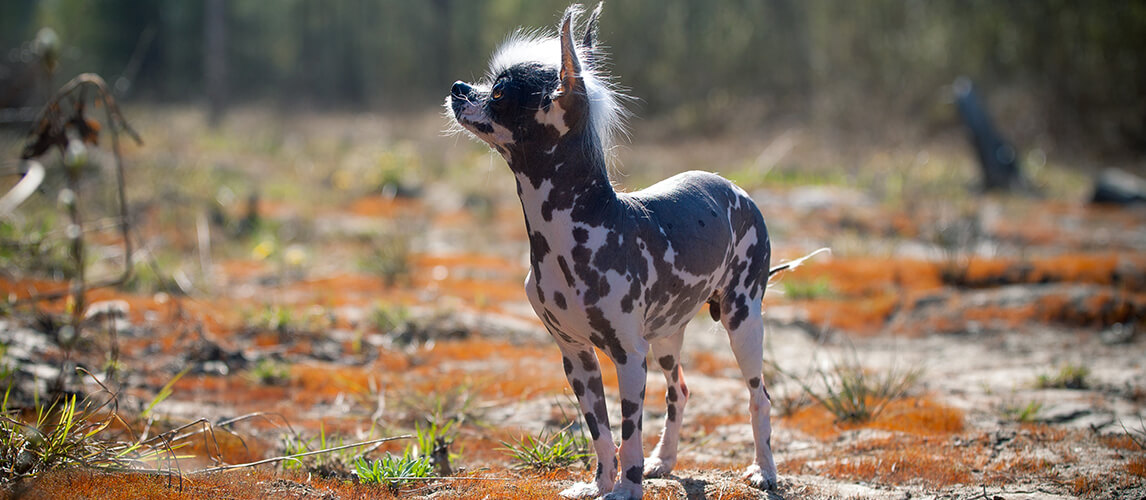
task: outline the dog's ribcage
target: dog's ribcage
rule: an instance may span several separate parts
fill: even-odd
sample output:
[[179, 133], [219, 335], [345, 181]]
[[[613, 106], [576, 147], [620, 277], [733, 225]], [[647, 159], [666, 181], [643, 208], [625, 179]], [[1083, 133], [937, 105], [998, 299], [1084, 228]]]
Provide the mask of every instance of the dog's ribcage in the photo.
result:
[[[624, 363], [627, 353], [647, 351], [636, 347], [636, 343], [676, 334], [711, 297], [733, 325], [747, 317], [749, 301], [760, 301], [766, 284], [770, 251], [767, 230], [756, 206], [744, 191], [719, 176], [703, 172], [685, 172], [636, 193], [617, 195], [607, 183], [556, 197], [552, 180], [544, 180], [536, 187], [522, 174], [518, 179], [531, 245], [532, 267], [525, 286], [532, 306], [552, 333], [567, 341], [591, 342], [617, 361]], [[554, 209], [554, 200], [563, 196], [569, 201]]]

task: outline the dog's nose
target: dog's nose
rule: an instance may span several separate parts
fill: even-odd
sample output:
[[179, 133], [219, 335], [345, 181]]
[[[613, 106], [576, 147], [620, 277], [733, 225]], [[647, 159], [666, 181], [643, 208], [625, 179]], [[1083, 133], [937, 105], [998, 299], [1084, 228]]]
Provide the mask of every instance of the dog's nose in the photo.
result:
[[470, 93], [471, 87], [465, 83], [461, 81], [457, 81], [452, 85], [451, 95], [456, 98], [463, 99]]

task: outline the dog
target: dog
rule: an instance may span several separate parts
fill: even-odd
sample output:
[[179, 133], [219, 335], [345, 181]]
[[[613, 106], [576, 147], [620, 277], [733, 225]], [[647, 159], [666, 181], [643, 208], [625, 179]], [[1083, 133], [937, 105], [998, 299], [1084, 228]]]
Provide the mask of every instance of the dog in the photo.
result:
[[[771, 246], [764, 218], [747, 193], [719, 175], [698, 171], [684, 172], [634, 193], [616, 193], [607, 173], [607, 155], [626, 115], [621, 98], [601, 68], [604, 57], [595, 39], [602, 5], [598, 4], [579, 40], [572, 33], [581, 8], [575, 4], [564, 11], [556, 37], [518, 31], [495, 51], [487, 78], [479, 84], [454, 83], [445, 104], [447, 116], [459, 127], [499, 152], [514, 174], [528, 234], [531, 264], [525, 285], [530, 304], [560, 348], [567, 380], [577, 398], [598, 459], [594, 483], [578, 483], [560, 493], [567, 498], [641, 499], [643, 478], [669, 475], [675, 464], [684, 409], [689, 395], [679, 360], [685, 326], [707, 302], [712, 317], [724, 325], [748, 392], [756, 459], [742, 475], [754, 487], [772, 490], [778, 480], [771, 449], [770, 398], [763, 380], [763, 333], [762, 300], [770, 275], [796, 263], [769, 269]], [[659, 441], [646, 460], [642, 452], [642, 418], [649, 353], [667, 381], [665, 424]], [[621, 402], [621, 443], [618, 451], [612, 436], [595, 346], [606, 354], [616, 366]]]

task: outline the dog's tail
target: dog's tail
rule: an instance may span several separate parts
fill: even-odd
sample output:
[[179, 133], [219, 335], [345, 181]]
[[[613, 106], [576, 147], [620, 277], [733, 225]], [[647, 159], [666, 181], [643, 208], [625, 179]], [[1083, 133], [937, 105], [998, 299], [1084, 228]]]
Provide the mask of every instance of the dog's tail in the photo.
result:
[[770, 277], [782, 271], [795, 269], [811, 258], [821, 253], [825, 252], [829, 253], [831, 252], [830, 248], [823, 247], [795, 260], [784, 263], [771, 268], [769, 271], [768, 276]]

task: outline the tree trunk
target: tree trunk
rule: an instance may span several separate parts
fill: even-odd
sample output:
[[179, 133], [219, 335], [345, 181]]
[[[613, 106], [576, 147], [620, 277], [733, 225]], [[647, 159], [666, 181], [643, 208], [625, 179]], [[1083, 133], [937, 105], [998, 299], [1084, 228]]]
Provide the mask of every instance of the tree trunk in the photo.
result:
[[211, 127], [217, 126], [221, 120], [226, 109], [227, 95], [227, 53], [226, 0], [206, 0], [204, 4], [205, 8], [204, 25], [204, 65], [205, 91], [208, 103], [208, 121]]

